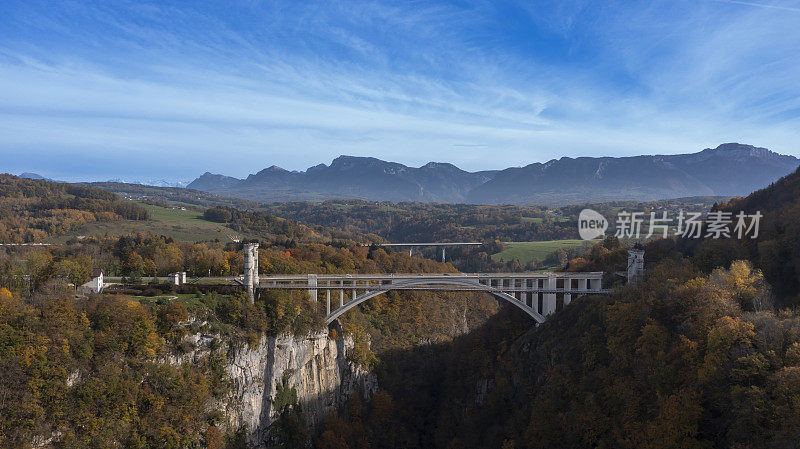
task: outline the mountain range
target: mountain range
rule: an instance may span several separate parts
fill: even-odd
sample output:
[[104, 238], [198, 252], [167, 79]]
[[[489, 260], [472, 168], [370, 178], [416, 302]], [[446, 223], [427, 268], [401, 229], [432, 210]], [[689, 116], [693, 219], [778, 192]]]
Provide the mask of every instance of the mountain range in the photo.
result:
[[[172, 187], [181, 188], [186, 187], [189, 182], [183, 181], [171, 181], [163, 179], [133, 179], [114, 178], [105, 182], [109, 183], [132, 184], [159, 187]], [[19, 178], [35, 179], [40, 180], [55, 181], [54, 179], [48, 178], [33, 172], [26, 172], [19, 174]]]
[[110, 179], [105, 182], [116, 183], [135, 184], [148, 186], [161, 187], [176, 187], [178, 188], [187, 187], [188, 182], [184, 181], [173, 181], [162, 179], [130, 179], [116, 178]]
[[498, 170], [467, 172], [449, 163], [432, 162], [417, 168], [369, 157], [339, 156], [330, 165], [320, 164], [303, 171], [289, 171], [274, 165], [242, 179], [207, 172], [188, 184], [189, 188], [261, 202], [274, 202], [356, 198], [366, 200], [399, 202], [408, 201], [489, 204], [571, 204], [615, 200], [631, 200], [646, 201], [689, 196], [744, 196], [797, 169], [800, 159], [750, 145], [727, 143], [712, 149], [708, 148], [696, 153], [667, 155], [647, 155], [627, 157], [564, 157], [546, 162]]

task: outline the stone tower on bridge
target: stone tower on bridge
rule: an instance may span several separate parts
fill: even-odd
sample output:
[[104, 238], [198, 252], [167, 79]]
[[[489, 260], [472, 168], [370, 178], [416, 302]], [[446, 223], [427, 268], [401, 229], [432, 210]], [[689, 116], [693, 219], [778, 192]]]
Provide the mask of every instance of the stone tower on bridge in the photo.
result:
[[633, 249], [628, 250], [628, 259], [627, 274], [628, 284], [635, 285], [644, 277], [644, 250], [640, 245], [636, 245]]
[[246, 288], [250, 302], [253, 303], [255, 296], [255, 291], [258, 287], [259, 283], [258, 256], [259, 243], [249, 243], [244, 245], [244, 284]]

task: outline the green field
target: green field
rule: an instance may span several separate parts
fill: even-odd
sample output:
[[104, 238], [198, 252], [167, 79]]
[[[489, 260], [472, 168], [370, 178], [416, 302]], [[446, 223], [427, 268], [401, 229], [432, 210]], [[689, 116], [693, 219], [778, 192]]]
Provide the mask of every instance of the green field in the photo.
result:
[[177, 301], [182, 303], [185, 305], [194, 301], [195, 301], [195, 294], [166, 294], [149, 297], [147, 296], [138, 296], [134, 295], [130, 297], [144, 304], [168, 304], [173, 301]]
[[517, 259], [523, 266], [533, 260], [542, 261], [547, 255], [560, 248], [571, 248], [580, 247], [586, 245], [587, 247], [592, 243], [577, 239], [567, 239], [565, 240], [526, 242], [521, 242], [506, 244], [504, 250], [491, 256], [494, 260], [508, 261]]
[[189, 209], [184, 210], [167, 208], [145, 204], [140, 204], [150, 212], [150, 219], [146, 221], [123, 220], [115, 222], [100, 222], [88, 223], [76, 231], [69, 234], [50, 239], [50, 243], [61, 243], [73, 237], [81, 235], [91, 236], [122, 235], [139, 232], [168, 236], [179, 242], [193, 242], [219, 239], [221, 242], [230, 241], [230, 236], [235, 235], [241, 238], [251, 238], [251, 235], [240, 235], [218, 223], [205, 220], [202, 212]]

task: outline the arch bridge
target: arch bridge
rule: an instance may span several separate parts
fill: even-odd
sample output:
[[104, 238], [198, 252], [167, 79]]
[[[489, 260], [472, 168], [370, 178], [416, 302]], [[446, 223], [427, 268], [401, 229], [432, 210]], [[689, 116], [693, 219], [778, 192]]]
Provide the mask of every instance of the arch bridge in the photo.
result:
[[[418, 290], [486, 292], [515, 306], [530, 316], [538, 323], [543, 323], [547, 316], [568, 305], [574, 297], [588, 295], [607, 294], [611, 291], [602, 288], [602, 272], [539, 272], [517, 273], [448, 273], [426, 274], [317, 274], [260, 276], [258, 272], [258, 243], [244, 244], [244, 273], [237, 277], [210, 277], [202, 279], [225, 281], [244, 286], [252, 303], [258, 290], [271, 289], [292, 289], [307, 290], [314, 302], [318, 302], [320, 291], [324, 292], [326, 307], [326, 322], [330, 323], [349, 310], [374, 297], [392, 290]], [[634, 283], [644, 275], [643, 250], [630, 250], [629, 255], [628, 279]], [[185, 272], [171, 274], [169, 279], [177, 285], [184, 285], [187, 280]], [[102, 290], [103, 281], [101, 277], [98, 285]]]
[[326, 305], [326, 323], [331, 322], [349, 310], [374, 297], [392, 290], [417, 290], [485, 292], [510, 303], [523, 311], [539, 323], [543, 323], [548, 315], [569, 304], [574, 297], [609, 293], [601, 287], [602, 272], [551, 272], [547, 273], [471, 273], [407, 274], [320, 274], [260, 276], [254, 289], [292, 289], [307, 290], [313, 301], [317, 302], [322, 291]]
[[[258, 243], [244, 244], [245, 258], [242, 282], [252, 300], [259, 289], [300, 289], [308, 291], [313, 301], [318, 302], [320, 290], [325, 292], [326, 312], [326, 322], [330, 323], [347, 311], [374, 297], [392, 290], [478, 291], [485, 292], [510, 303], [523, 311], [539, 323], [543, 323], [548, 315], [569, 304], [574, 296], [610, 293], [602, 288], [602, 272], [473, 273], [405, 274], [318, 274], [258, 276]], [[335, 300], [338, 295], [338, 306]]]

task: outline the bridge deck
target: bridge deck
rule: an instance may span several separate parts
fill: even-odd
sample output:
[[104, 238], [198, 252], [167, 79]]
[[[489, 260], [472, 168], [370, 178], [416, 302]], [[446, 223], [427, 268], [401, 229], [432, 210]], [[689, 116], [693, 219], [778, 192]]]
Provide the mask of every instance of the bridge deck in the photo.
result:
[[604, 272], [506, 272], [504, 273], [398, 273], [356, 274], [310, 274], [270, 275], [263, 275], [259, 277], [260, 281], [290, 281], [305, 280], [310, 276], [314, 276], [319, 280], [373, 280], [382, 279], [386, 280], [409, 279], [453, 278], [470, 279], [546, 279], [553, 277], [558, 279], [565, 278], [601, 278]]
[[[351, 285], [324, 285], [310, 286], [306, 284], [262, 284], [257, 287], [261, 289], [284, 290], [308, 290], [312, 289], [319, 290], [348, 290], [355, 289], [359, 291], [367, 290], [371, 291], [386, 290], [409, 290], [414, 291], [418, 290], [431, 291], [487, 291], [486, 288], [482, 288], [469, 286], [451, 285], [405, 285], [377, 284], [369, 285], [359, 284], [355, 288]], [[584, 295], [608, 294], [612, 290], [604, 289], [570, 289], [562, 288], [510, 287], [506, 286], [504, 287], [498, 287], [496, 290], [510, 293], [520, 292], [554, 294], [566, 293], [579, 296]]]
[[439, 273], [417, 274], [321, 274], [261, 276], [257, 288], [264, 289], [302, 289], [321, 290], [336, 289], [379, 290], [383, 289], [402, 290], [482, 291], [489, 287], [508, 292], [573, 293], [600, 294], [609, 292], [600, 288], [602, 272], [530, 272], [526, 273]]

